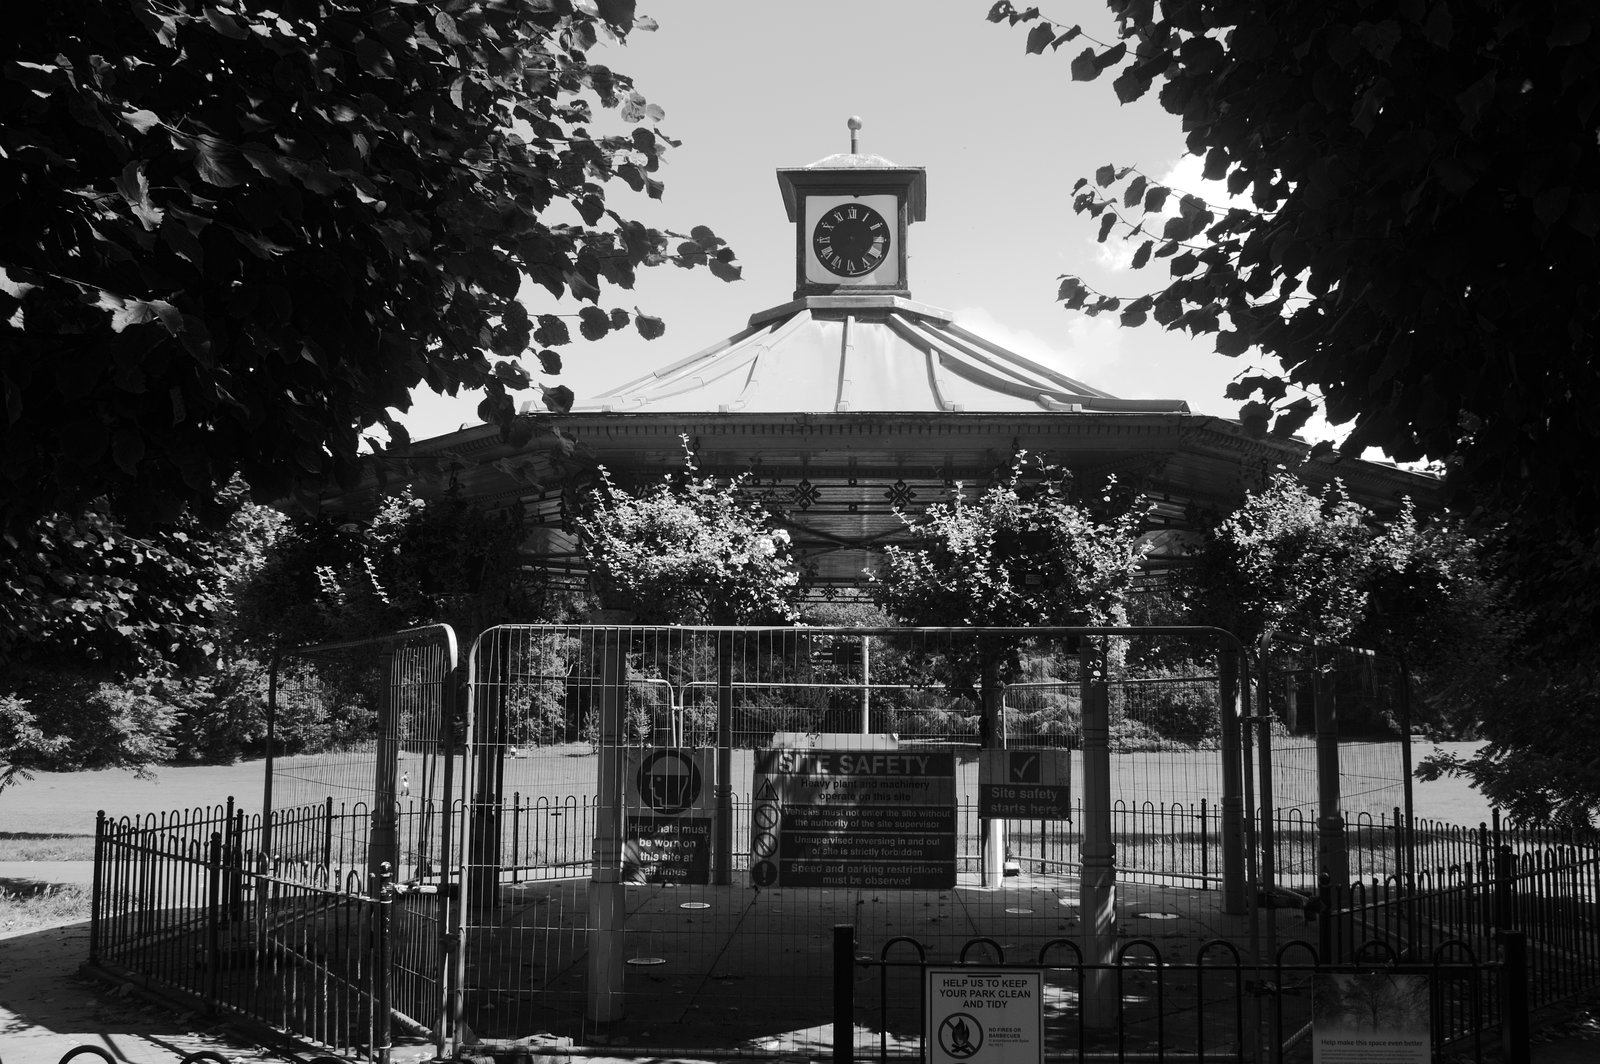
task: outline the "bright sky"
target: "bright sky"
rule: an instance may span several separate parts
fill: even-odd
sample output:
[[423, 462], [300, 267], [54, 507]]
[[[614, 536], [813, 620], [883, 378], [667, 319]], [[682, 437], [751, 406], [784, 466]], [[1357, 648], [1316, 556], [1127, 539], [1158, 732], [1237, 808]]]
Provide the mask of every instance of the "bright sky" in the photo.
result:
[[[697, 352], [744, 327], [750, 314], [791, 300], [795, 281], [795, 236], [783, 208], [774, 171], [849, 150], [848, 116], [862, 117], [861, 150], [928, 171], [927, 218], [908, 232], [911, 298], [953, 311], [965, 327], [1122, 398], [1185, 398], [1199, 412], [1237, 417], [1238, 403], [1222, 397], [1226, 383], [1257, 365], [1249, 354], [1235, 360], [1214, 354], [1210, 342], [1065, 311], [1054, 299], [1061, 274], [1075, 273], [1103, 292], [1132, 296], [1160, 287], [1165, 269], [1127, 270], [1130, 247], [1097, 244], [1095, 222], [1071, 212], [1071, 185], [1105, 163], [1130, 166], [1199, 193], [1198, 160], [1185, 164], [1180, 121], [1162, 110], [1152, 94], [1131, 106], [1119, 105], [1108, 80], [1075, 84], [1069, 73], [1070, 57], [1090, 42], [1079, 39], [1046, 56], [1025, 55], [1026, 28], [986, 22], [990, 0], [824, 0], [783, 5], [745, 0], [644, 1], [639, 8], [661, 27], [591, 57], [633, 77], [640, 92], [667, 111], [660, 129], [683, 144], [669, 152], [659, 175], [667, 189], [659, 205], [615, 182], [608, 194], [618, 212], [682, 232], [705, 223], [736, 249], [744, 280], [732, 284], [671, 266], [644, 271], [634, 291], [607, 290], [600, 305], [640, 309], [666, 319], [666, 335], [646, 342], [633, 330], [563, 348], [564, 370], [545, 384], [565, 384], [584, 398]], [[450, 400], [427, 393], [403, 419], [418, 440], [476, 423], [476, 397]], [[1057, 21], [1079, 20], [1087, 36], [1113, 43], [1111, 17], [1099, 0], [1052, 0], [1043, 11]], [[577, 305], [537, 308], [575, 314]]]

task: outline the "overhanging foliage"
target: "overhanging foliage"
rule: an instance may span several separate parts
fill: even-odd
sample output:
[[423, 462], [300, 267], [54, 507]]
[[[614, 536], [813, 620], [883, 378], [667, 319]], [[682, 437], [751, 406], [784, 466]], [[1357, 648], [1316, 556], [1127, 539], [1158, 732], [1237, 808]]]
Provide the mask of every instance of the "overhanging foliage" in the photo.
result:
[[[396, 451], [408, 444], [390, 409], [407, 409], [412, 387], [484, 393], [480, 414], [505, 427], [515, 411], [509, 391], [531, 385], [525, 352], [553, 374], [572, 335], [561, 316], [530, 316], [518, 296], [526, 280], [554, 297], [582, 301], [577, 332], [591, 339], [634, 322], [645, 337], [660, 335], [660, 319], [598, 304], [607, 288], [629, 288], [638, 268], [671, 262], [737, 277], [731, 251], [703, 226], [680, 238], [618, 214], [606, 194], [616, 181], [658, 197], [657, 167], [670, 140], [655, 127], [662, 114], [624, 76], [587, 58], [596, 42], [653, 26], [623, 0], [582, 7], [567, 0], [372, 4], [363, 0], [175, 0], [60, 0], [9, 22], [0, 77], [0, 381], [5, 407], [0, 512], [8, 529], [104, 495], [133, 517], [173, 521], [186, 503], [205, 505], [236, 470], [264, 500], [355, 481], [362, 431], [381, 424]], [[548, 388], [547, 405], [571, 405], [567, 389]]]

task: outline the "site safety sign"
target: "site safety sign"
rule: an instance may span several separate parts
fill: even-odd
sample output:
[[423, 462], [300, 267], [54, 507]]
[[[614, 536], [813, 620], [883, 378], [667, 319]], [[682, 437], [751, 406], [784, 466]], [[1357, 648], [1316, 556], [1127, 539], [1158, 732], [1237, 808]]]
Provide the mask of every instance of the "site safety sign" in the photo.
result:
[[756, 886], [946, 889], [956, 885], [955, 755], [948, 751], [802, 749], [779, 748], [756, 751], [752, 795], [751, 882]]
[[980, 818], [1071, 820], [1071, 799], [1070, 782], [1071, 752], [1063, 749], [986, 749], [980, 751], [978, 805]]
[[625, 881], [639, 883], [707, 884], [711, 881], [712, 815], [711, 797], [714, 768], [711, 750], [666, 747], [628, 751], [625, 767]]

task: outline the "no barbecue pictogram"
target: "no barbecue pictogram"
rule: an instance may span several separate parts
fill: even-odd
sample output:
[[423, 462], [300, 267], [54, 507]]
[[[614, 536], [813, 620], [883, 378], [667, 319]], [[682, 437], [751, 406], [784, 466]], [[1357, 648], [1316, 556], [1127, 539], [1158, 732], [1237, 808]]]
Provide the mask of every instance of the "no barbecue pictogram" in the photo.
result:
[[981, 1048], [984, 1038], [983, 1026], [976, 1018], [963, 1012], [948, 1016], [939, 1024], [938, 1033], [940, 1048], [952, 1058], [963, 1059], [970, 1057]]

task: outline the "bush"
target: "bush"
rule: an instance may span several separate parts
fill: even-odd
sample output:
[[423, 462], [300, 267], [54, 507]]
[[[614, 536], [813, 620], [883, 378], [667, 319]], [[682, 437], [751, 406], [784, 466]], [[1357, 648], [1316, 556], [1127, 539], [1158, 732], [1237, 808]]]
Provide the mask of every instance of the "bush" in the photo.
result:
[[515, 684], [506, 691], [504, 708], [508, 725], [508, 733], [516, 744], [549, 745], [564, 741], [566, 733], [566, 689], [564, 683], [544, 681]]
[[266, 735], [268, 680], [266, 666], [256, 659], [241, 659], [202, 677], [165, 681], [159, 686], [164, 698], [175, 708], [175, 722], [169, 738], [176, 760], [208, 764], [231, 764], [245, 755], [262, 751]]
[[1141, 708], [1138, 717], [1151, 733], [1170, 743], [1195, 748], [1215, 748], [1220, 736], [1220, 721], [1218, 708], [1214, 701], [1201, 694], [1169, 690], [1158, 695], [1153, 703]]
[[16, 692], [0, 698], [0, 787], [35, 770], [63, 771], [126, 766], [137, 770], [171, 756], [167, 740], [177, 712], [161, 695], [158, 681], [145, 678], [117, 684], [85, 677], [35, 673], [19, 676]]

